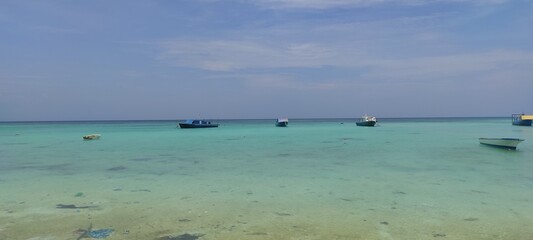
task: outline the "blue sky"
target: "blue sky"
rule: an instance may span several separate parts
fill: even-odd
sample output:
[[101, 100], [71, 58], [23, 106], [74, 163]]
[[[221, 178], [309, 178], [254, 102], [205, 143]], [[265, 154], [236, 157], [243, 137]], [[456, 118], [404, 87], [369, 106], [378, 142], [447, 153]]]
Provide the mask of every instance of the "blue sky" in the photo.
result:
[[224, 118], [273, 118], [358, 117], [366, 113], [382, 117], [424, 117], [503, 116], [521, 112], [533, 113], [533, 0], [284, 0], [106, 1], [32, 1], [0, 0], [0, 121], [27, 120], [86, 120]]

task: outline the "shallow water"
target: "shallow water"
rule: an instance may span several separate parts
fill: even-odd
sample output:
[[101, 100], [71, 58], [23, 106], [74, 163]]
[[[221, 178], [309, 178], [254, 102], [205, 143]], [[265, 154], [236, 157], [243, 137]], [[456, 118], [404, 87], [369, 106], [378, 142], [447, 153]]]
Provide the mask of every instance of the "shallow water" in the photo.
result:
[[[356, 127], [353, 119], [291, 120], [288, 128], [275, 128], [273, 120], [222, 120], [220, 128], [204, 129], [178, 129], [174, 121], [0, 123], [0, 239], [78, 239], [82, 229], [115, 229], [109, 239], [178, 239], [178, 236], [202, 239], [381, 239], [533, 239], [533, 127], [511, 126], [509, 118], [461, 119], [381, 119], [378, 128]], [[478, 137], [516, 137], [526, 139], [513, 151], [480, 145]], [[103, 138], [93, 141], [82, 141], [81, 136], [99, 132]], [[57, 203], [87, 208], [56, 208]]]

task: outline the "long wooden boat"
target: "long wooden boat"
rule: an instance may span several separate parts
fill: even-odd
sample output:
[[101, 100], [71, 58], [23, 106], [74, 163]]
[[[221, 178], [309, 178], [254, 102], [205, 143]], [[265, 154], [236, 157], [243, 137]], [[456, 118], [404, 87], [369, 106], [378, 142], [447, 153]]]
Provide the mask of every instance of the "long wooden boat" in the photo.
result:
[[516, 149], [517, 145], [521, 142], [525, 140], [522, 139], [514, 138], [479, 138], [480, 145], [481, 144], [483, 144], [492, 146], [505, 148], [512, 149]]
[[187, 120], [184, 122], [178, 123], [179, 127], [182, 128], [210, 128], [217, 127], [220, 125], [216, 123], [211, 123], [210, 121], [202, 120]]

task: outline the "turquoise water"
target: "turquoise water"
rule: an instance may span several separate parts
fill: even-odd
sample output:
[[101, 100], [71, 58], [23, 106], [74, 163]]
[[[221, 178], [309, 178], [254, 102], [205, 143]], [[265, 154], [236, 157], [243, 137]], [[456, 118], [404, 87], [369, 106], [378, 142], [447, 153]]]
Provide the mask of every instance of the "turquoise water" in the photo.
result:
[[[324, 239], [533, 239], [533, 127], [512, 126], [508, 118], [460, 119], [381, 119], [379, 126], [374, 128], [356, 127], [353, 119], [291, 120], [288, 128], [275, 128], [273, 120], [222, 120], [220, 128], [202, 129], [178, 129], [174, 121], [0, 123], [0, 239], [78, 239], [92, 225], [92, 230], [112, 228], [114, 232], [107, 239]], [[526, 139], [513, 151], [480, 145], [478, 137], [514, 137]], [[82, 141], [82, 135], [99, 132], [103, 138], [93, 141]], [[74, 205], [81, 208], [56, 208], [57, 204]]]

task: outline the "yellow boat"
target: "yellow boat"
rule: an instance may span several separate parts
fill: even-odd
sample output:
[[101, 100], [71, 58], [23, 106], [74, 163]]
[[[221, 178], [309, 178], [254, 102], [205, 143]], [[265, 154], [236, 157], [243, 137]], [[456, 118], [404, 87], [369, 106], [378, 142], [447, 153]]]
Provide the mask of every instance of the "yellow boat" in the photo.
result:
[[533, 121], [533, 115], [517, 114], [512, 114], [512, 123], [513, 125], [526, 126], [531, 126]]

